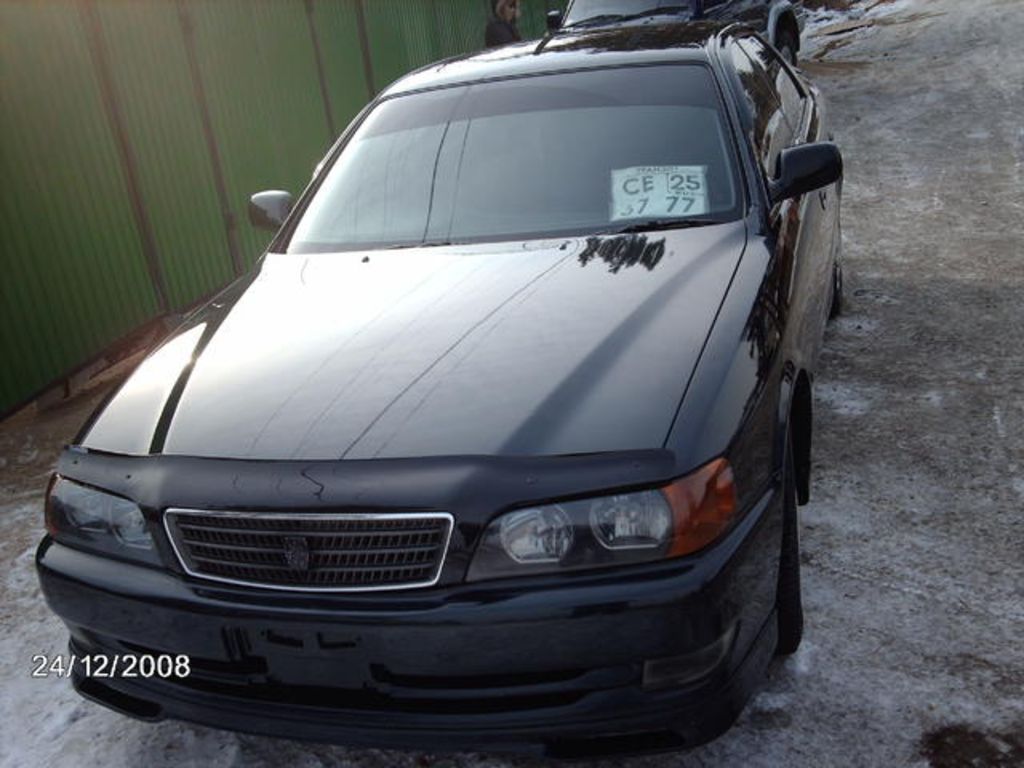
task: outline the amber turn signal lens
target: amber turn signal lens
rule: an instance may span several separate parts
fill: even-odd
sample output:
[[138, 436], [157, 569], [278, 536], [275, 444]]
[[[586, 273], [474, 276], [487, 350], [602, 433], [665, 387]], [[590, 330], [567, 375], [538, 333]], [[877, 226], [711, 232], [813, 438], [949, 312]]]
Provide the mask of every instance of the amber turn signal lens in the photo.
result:
[[729, 526], [737, 511], [737, 499], [732, 469], [726, 459], [717, 459], [685, 477], [675, 481], [661, 489], [673, 511], [673, 537], [668, 556], [673, 557], [693, 553], [705, 547], [719, 537]]

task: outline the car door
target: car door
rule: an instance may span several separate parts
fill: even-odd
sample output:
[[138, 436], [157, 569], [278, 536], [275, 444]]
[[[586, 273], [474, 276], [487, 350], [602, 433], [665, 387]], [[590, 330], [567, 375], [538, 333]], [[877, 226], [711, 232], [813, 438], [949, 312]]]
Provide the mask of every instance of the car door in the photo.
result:
[[[839, 244], [839, 199], [838, 184], [806, 194], [802, 201], [802, 230], [800, 234], [808, 254], [797, 264], [801, 276], [807, 280], [802, 289], [807, 290], [808, 304], [807, 313], [808, 327], [806, 331], [816, 361], [822, 347], [824, 327], [829, 314], [832, 284], [832, 269]], [[760, 63], [773, 83], [782, 111], [794, 129], [792, 145], [830, 140], [821, 94], [800, 78], [785, 64], [776, 49], [755, 38], [743, 41], [743, 47], [756, 63]]]
[[[772, 206], [768, 215], [768, 225], [775, 238], [780, 279], [776, 297], [779, 308], [798, 325], [794, 349], [807, 351], [807, 359], [798, 362], [812, 370], [820, 350], [823, 325], [827, 316], [832, 249], [829, 190], [810, 193]], [[754, 36], [740, 38], [732, 47], [732, 59], [753, 115], [754, 146], [765, 182], [777, 176], [779, 156], [784, 149], [806, 142], [819, 140], [820, 122], [815, 103], [807, 89], [795, 78], [773, 49]]]

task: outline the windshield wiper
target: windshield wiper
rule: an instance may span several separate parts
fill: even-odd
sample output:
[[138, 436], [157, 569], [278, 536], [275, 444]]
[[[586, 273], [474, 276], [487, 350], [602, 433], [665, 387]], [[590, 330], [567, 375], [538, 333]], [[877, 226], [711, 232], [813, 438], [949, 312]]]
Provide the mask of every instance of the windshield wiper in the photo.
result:
[[648, 10], [624, 16], [621, 20], [632, 20], [661, 15], [675, 15], [683, 11], [692, 12], [692, 7], [687, 4], [681, 4], [679, 5], [665, 6], [648, 9]]
[[395, 244], [383, 247], [381, 250], [396, 250], [418, 248], [425, 248], [443, 246], [450, 246], [455, 244], [450, 241], [438, 241], [425, 241]]
[[714, 225], [724, 223], [719, 220], [688, 218], [686, 219], [654, 219], [625, 225], [620, 228], [599, 232], [598, 235], [610, 235], [631, 234], [678, 229], [682, 229]]
[[602, 14], [584, 19], [565, 26], [572, 27], [634, 20], [661, 15], [674, 15], [680, 12], [692, 12], [693, 8], [688, 3], [675, 5], [656, 7], [630, 14]]
[[623, 14], [600, 14], [595, 16], [589, 17], [563, 26], [563, 28], [567, 28], [593, 25], [595, 24], [608, 23], [622, 20], [628, 18]]

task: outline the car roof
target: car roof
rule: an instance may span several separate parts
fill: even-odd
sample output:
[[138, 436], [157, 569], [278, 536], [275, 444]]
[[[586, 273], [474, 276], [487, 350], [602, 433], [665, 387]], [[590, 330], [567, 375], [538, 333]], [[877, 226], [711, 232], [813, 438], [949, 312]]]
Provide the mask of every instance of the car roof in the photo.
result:
[[482, 81], [562, 71], [641, 64], [673, 63], [683, 61], [706, 62], [708, 58], [706, 44], [731, 25], [720, 22], [673, 22], [635, 24], [593, 28], [576, 31], [566, 30], [545, 38], [451, 58], [425, 66], [401, 78], [386, 89], [381, 95], [387, 97], [423, 90]]

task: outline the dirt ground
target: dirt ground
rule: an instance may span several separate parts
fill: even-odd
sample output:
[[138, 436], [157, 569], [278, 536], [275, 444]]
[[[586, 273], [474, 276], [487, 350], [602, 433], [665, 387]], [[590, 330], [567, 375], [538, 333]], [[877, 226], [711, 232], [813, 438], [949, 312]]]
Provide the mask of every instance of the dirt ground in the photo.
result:
[[[847, 163], [844, 208], [847, 303], [845, 316], [829, 329], [817, 390], [813, 503], [802, 512], [807, 639], [796, 656], [773, 666], [761, 689], [729, 734], [691, 753], [578, 765], [665, 768], [673, 766], [1024, 766], [1024, 154], [1024, 3], [1014, 0], [902, 0], [874, 22], [842, 34], [812, 36], [805, 65], [830, 100], [832, 120]], [[0, 679], [0, 766], [355, 766], [534, 767], [543, 762], [479, 755], [443, 756], [334, 748], [237, 735], [176, 723], [150, 725], [130, 721], [76, 697], [65, 680], [29, 678], [31, 655], [63, 652], [66, 634], [40, 598], [31, 561], [42, 530], [41, 494], [57, 453], [106, 389], [102, 384], [53, 411], [21, 414], [0, 425]]]

